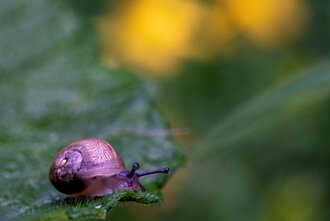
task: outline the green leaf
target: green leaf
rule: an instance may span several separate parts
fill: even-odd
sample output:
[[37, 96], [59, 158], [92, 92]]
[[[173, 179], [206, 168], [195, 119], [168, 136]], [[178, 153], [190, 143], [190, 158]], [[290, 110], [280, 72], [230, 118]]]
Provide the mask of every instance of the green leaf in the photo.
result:
[[160, 175], [151, 176], [140, 180], [147, 190], [145, 194], [127, 191], [120, 191], [110, 196], [87, 201], [69, 200], [53, 188], [48, 179], [49, 168], [58, 151], [72, 142], [81, 139], [96, 137], [109, 141], [125, 161], [126, 166], [130, 167], [133, 162], [140, 162], [142, 171], [168, 166], [174, 172], [186, 161], [181, 149], [172, 140], [163, 118], [154, 105], [155, 86], [123, 71], [106, 69], [99, 65], [96, 38], [90, 22], [65, 1], [23, 0], [11, 1], [7, 0], [0, 3], [0, 151], [0, 213], [4, 212], [10, 218], [25, 216], [29, 219], [38, 220], [52, 220], [78, 218], [104, 218], [109, 210], [114, 207], [119, 200], [132, 201], [147, 204], [160, 203], [162, 198], [160, 190], [170, 176]]
[[243, 142], [247, 138], [253, 136], [260, 136], [261, 132], [266, 128], [277, 124], [281, 121], [287, 121], [295, 113], [295, 109], [305, 110], [304, 108], [309, 107], [321, 102], [330, 97], [330, 62], [326, 61], [295, 75], [296, 77], [280, 84], [274, 88], [263, 92], [255, 98], [240, 106], [234, 111], [215, 125], [205, 137], [201, 141], [196, 144], [192, 154], [194, 159], [199, 160], [208, 158], [222, 152], [225, 148], [232, 147], [236, 144]]

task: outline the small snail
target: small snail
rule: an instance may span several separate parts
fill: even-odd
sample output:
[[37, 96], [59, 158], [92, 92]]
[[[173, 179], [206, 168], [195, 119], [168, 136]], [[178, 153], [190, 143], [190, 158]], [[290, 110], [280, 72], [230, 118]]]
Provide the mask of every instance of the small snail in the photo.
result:
[[140, 184], [139, 179], [140, 177], [152, 174], [161, 173], [169, 174], [171, 169], [167, 168], [159, 170], [147, 171], [149, 172], [135, 173], [139, 168], [139, 163], [134, 163], [131, 171], [125, 170], [124, 163], [120, 156], [109, 143], [100, 139], [87, 139], [75, 142], [66, 147], [61, 151], [59, 153], [51, 166], [49, 174], [50, 181], [57, 190], [72, 197], [93, 197], [109, 195], [120, 189], [139, 190], [145, 191], [145, 188]]

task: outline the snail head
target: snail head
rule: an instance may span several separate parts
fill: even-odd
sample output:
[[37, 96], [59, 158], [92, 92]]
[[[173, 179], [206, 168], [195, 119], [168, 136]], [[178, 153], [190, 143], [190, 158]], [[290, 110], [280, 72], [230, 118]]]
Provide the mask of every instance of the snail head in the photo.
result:
[[139, 181], [139, 178], [145, 176], [153, 174], [161, 173], [168, 174], [170, 173], [170, 169], [168, 168], [164, 168], [159, 170], [155, 170], [144, 172], [139, 173], [135, 172], [140, 168], [140, 165], [138, 163], [134, 163], [131, 170], [129, 171], [124, 171], [117, 175], [120, 177], [126, 180], [127, 185], [131, 187], [131, 189], [136, 190], [140, 189], [144, 192], [145, 192], [145, 188], [143, 186]]

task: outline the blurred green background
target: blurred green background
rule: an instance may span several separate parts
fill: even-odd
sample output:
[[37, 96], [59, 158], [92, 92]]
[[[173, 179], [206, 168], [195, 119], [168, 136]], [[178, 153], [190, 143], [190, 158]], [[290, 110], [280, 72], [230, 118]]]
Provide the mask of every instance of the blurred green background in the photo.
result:
[[[240, 220], [323, 221], [330, 220], [330, 34], [330, 2], [319, 0], [218, 0], [209, 1], [176, 0], [77, 1], [70, 0], [65, 6], [81, 19], [89, 21], [97, 37], [87, 41], [95, 41], [98, 46], [97, 50], [91, 52], [97, 62], [111, 70], [132, 74], [153, 88], [142, 93], [151, 93], [155, 103], [168, 121], [171, 129], [167, 130], [184, 149], [188, 158], [188, 163], [174, 174], [163, 189], [164, 201], [160, 206], [149, 206], [123, 201], [110, 212], [109, 220]], [[62, 47], [69, 47], [84, 40], [88, 33], [81, 32], [75, 40]], [[1, 59], [15, 60], [15, 56], [6, 56], [6, 45], [1, 45]], [[94, 84], [111, 82], [111, 77], [102, 77]], [[6, 66], [2, 65], [1, 81], [6, 82]], [[56, 34], [46, 30], [44, 34], [56, 39]], [[43, 119], [42, 124], [47, 124], [49, 119]], [[89, 133], [81, 128], [81, 134]], [[83, 75], [93, 75], [87, 71]], [[173, 163], [177, 168], [180, 163]], [[24, 64], [16, 68], [24, 68]]]

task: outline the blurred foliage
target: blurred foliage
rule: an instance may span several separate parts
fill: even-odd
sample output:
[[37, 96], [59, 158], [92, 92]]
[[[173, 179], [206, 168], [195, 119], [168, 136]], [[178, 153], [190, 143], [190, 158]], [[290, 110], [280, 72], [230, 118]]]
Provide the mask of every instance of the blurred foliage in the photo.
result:
[[151, 84], [121, 70], [109, 70], [100, 66], [97, 54], [97, 43], [91, 23], [72, 9], [70, 4], [60, 1], [55, 2], [34, 0], [36, 1], [1, 1], [0, 6], [0, 45], [1, 49], [0, 70], [0, 118], [0, 177], [0, 204], [3, 212], [10, 218], [17, 218], [25, 215], [34, 220], [44, 219], [53, 220], [88, 217], [104, 218], [109, 210], [120, 200], [134, 201], [146, 204], [160, 203], [162, 199], [160, 189], [170, 177], [156, 175], [141, 180], [148, 192], [144, 194], [122, 191], [107, 197], [89, 201], [73, 200], [67, 199], [53, 188], [48, 179], [49, 168], [58, 151], [74, 141], [91, 137], [108, 139], [120, 154], [129, 168], [133, 162], [140, 162], [142, 171], [167, 166], [174, 172], [184, 161], [183, 153], [170, 137], [162, 117], [154, 104], [155, 87]]
[[[316, 106], [328, 99], [330, 94], [330, 63], [325, 63], [314, 67], [299, 76], [292, 79], [288, 82], [282, 82], [280, 86], [263, 92], [261, 95], [240, 106], [213, 128], [209, 130], [207, 135], [198, 143], [193, 151], [194, 159], [204, 157], [202, 153], [207, 154], [207, 158], [214, 156], [215, 152], [221, 152], [221, 148], [232, 147], [237, 141], [241, 142], [247, 137], [251, 138], [257, 134], [258, 140], [261, 132], [269, 127], [274, 127], [282, 122], [287, 123], [288, 119], [293, 118], [298, 112], [303, 114], [317, 110]], [[309, 111], [310, 106], [314, 107]], [[308, 131], [310, 135], [313, 131]], [[198, 147], [203, 145], [203, 149]]]
[[[114, 211], [112, 218], [131, 220], [156, 220], [286, 220], [290, 221], [305, 220], [329, 220], [330, 184], [329, 168], [330, 144], [330, 93], [329, 40], [330, 30], [329, 3], [325, 1], [314, 1], [292, 0], [279, 3], [274, 0], [259, 1], [255, 0], [216, 0], [194, 2], [200, 9], [197, 28], [191, 32], [194, 40], [189, 46], [194, 53], [187, 55], [183, 58], [175, 59], [176, 63], [163, 73], [163, 69], [148, 71], [147, 59], [138, 65], [133, 65], [112, 51], [104, 49], [119, 65], [127, 65], [142, 75], [159, 79], [160, 95], [159, 104], [174, 127], [189, 127], [192, 135], [185, 137], [175, 137], [192, 153], [190, 164], [173, 179], [165, 188], [165, 205], [161, 208], [147, 208], [135, 205], [125, 204]], [[148, 47], [149, 41], [144, 41], [143, 46]], [[136, 1], [141, 4], [145, 1]]]

